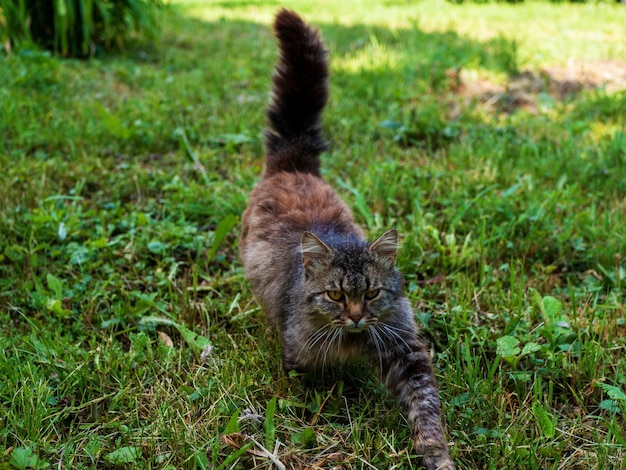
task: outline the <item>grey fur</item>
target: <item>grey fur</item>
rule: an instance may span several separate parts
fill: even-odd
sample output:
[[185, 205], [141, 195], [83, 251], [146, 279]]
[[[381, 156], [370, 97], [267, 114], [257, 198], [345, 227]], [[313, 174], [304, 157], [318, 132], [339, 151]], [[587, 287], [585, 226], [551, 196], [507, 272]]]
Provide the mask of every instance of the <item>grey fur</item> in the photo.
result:
[[[243, 218], [240, 252], [246, 274], [257, 300], [265, 310], [268, 319], [279, 332], [282, 342], [282, 361], [285, 369], [324, 374], [327, 367], [356, 359], [363, 360], [377, 368], [408, 418], [416, 451], [423, 456], [423, 463], [428, 470], [453, 470], [440, 418], [440, 404], [437, 387], [427, 352], [417, 338], [417, 328], [411, 306], [404, 296], [402, 277], [395, 267], [398, 238], [396, 230], [390, 230], [371, 243], [366, 240], [347, 206], [319, 173], [319, 154], [323, 148], [319, 124], [322, 105], [326, 102], [327, 70], [326, 53], [318, 33], [307, 25], [293, 12], [283, 10], [276, 16], [275, 27], [281, 48], [281, 58], [274, 79], [274, 97], [268, 113], [272, 131], [267, 133], [266, 169], [262, 180], [253, 191]], [[302, 114], [297, 120], [294, 116], [295, 110]]]

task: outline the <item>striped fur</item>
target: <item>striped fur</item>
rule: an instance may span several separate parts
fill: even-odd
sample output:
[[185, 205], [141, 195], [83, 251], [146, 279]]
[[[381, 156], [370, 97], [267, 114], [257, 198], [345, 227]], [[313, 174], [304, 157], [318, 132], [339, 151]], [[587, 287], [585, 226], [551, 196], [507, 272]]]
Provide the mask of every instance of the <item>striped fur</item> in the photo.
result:
[[410, 304], [404, 296], [402, 279], [395, 267], [398, 236], [395, 230], [389, 230], [372, 243], [367, 241], [361, 228], [355, 224], [350, 208], [320, 175], [320, 154], [327, 148], [321, 129], [321, 114], [328, 97], [327, 89], [328, 71], [327, 54], [318, 32], [310, 27], [295, 13], [282, 9], [275, 18], [274, 29], [279, 42], [280, 58], [273, 79], [273, 98], [268, 110], [269, 128], [266, 132], [266, 151], [264, 176], [250, 195], [248, 206], [243, 215], [240, 254], [246, 274], [256, 298], [281, 336], [284, 369], [324, 374], [327, 368], [356, 359], [365, 359], [380, 370], [381, 377], [395, 395], [410, 424], [415, 448], [427, 469], [453, 470], [440, 418], [440, 404], [437, 386], [427, 352], [417, 338], [417, 328]]

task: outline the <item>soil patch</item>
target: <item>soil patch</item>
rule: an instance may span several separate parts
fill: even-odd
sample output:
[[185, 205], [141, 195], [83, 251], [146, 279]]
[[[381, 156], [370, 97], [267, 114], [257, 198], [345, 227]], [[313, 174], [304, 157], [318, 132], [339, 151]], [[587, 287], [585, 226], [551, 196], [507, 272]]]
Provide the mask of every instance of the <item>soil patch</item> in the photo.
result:
[[538, 110], [541, 98], [547, 95], [556, 100], [562, 101], [573, 97], [585, 90], [603, 88], [609, 92], [614, 92], [626, 90], [626, 61], [618, 60], [608, 60], [584, 62], [570, 60], [566, 65], [548, 66], [536, 71], [526, 70], [510, 78], [509, 82], [503, 86], [478, 77], [464, 70], [449, 70], [447, 74], [451, 84], [451, 88], [454, 93], [470, 100], [478, 100], [490, 108], [505, 112], [512, 112], [520, 108], [535, 114]]

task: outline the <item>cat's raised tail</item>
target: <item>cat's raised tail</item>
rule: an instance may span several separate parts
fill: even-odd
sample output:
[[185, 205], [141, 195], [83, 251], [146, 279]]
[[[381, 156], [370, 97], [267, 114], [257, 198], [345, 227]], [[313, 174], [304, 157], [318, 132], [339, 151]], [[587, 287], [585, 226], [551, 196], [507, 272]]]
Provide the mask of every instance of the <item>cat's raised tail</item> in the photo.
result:
[[327, 52], [318, 31], [308, 25], [293, 11], [282, 9], [277, 15], [274, 22], [274, 31], [279, 43], [280, 57], [273, 76], [272, 100], [267, 112], [270, 127], [265, 131], [266, 164], [264, 178], [279, 172], [303, 172], [320, 176], [320, 155], [327, 147], [321, 128], [321, 115], [328, 98], [328, 65]]

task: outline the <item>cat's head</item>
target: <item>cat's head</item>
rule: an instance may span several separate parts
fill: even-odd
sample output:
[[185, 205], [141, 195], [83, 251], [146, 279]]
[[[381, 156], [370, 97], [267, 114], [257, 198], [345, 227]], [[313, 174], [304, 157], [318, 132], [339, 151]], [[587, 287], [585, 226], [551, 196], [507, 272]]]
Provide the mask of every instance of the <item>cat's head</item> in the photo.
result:
[[394, 230], [389, 230], [371, 244], [354, 239], [336, 240], [327, 244], [311, 232], [304, 232], [301, 238], [301, 249], [304, 274], [304, 285], [307, 303], [317, 325], [321, 327], [325, 323], [348, 332], [359, 333], [385, 319], [396, 306], [397, 299], [401, 296], [402, 282], [400, 275], [395, 268], [398, 240], [398, 233]]

